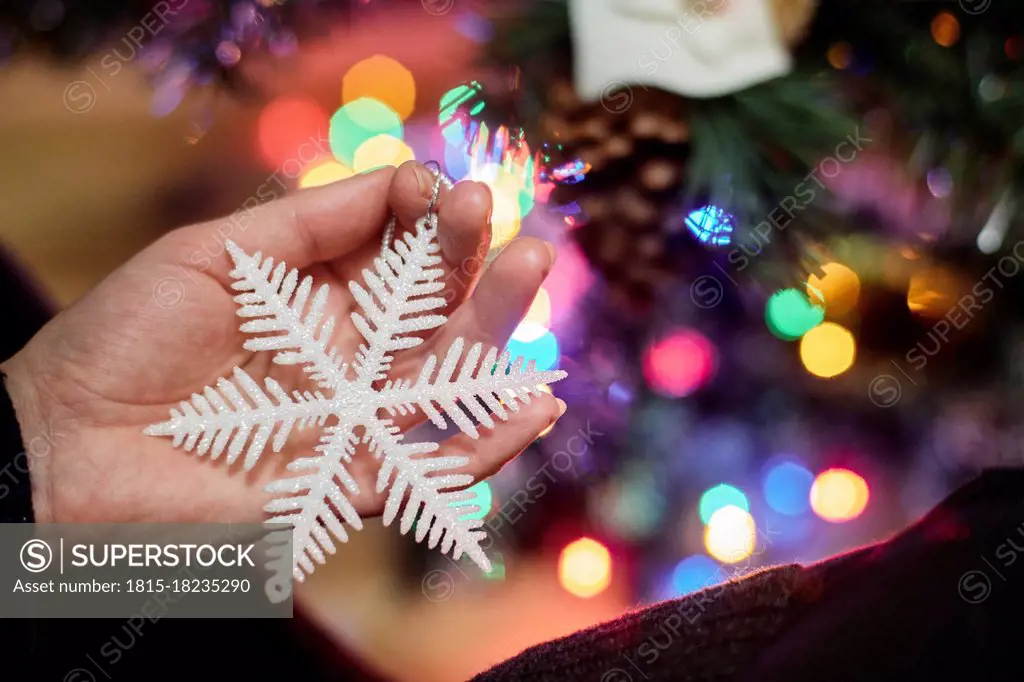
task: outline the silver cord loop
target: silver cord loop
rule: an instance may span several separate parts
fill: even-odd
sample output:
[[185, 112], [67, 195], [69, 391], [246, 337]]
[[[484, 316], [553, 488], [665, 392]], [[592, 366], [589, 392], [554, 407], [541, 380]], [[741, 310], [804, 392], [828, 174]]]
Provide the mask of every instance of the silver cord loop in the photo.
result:
[[[436, 177], [431, 196], [428, 202], [426, 216], [430, 217], [434, 215], [434, 211], [440, 196], [441, 187], [443, 186], [450, 191], [453, 188], [454, 184], [442, 171], [438, 162], [434, 161], [428, 161], [425, 165]], [[393, 213], [385, 228], [382, 236], [381, 251], [382, 258], [390, 247], [393, 240], [397, 222], [397, 216]]]

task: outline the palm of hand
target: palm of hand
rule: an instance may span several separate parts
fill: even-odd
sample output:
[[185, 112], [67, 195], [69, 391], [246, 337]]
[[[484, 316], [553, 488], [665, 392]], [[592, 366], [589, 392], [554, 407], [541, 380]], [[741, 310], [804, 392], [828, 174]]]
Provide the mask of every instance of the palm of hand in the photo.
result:
[[[75, 306], [56, 318], [23, 352], [31, 362], [21, 362], [35, 377], [42, 418], [63, 423], [54, 456], [32, 466], [45, 472], [41, 493], [52, 520], [97, 521], [259, 521], [265, 501], [264, 484], [283, 475], [288, 460], [310, 453], [321, 435], [317, 428], [293, 431], [281, 454], [267, 453], [251, 472], [228, 471], [223, 457], [213, 462], [173, 448], [168, 440], [143, 435], [145, 426], [165, 419], [170, 409], [238, 366], [259, 382], [270, 376], [287, 390], [313, 388], [301, 366], [273, 364], [273, 353], [245, 351], [229, 276], [230, 260], [213, 225], [198, 225], [170, 233], [126, 264]], [[343, 357], [351, 359], [363, 340], [348, 318], [355, 305], [347, 286], [380, 252], [379, 238], [388, 205], [399, 216], [399, 233], [425, 211], [427, 200], [412, 165], [396, 171], [381, 171], [271, 204], [243, 234], [229, 236], [251, 254], [258, 249], [332, 287], [325, 314], [336, 319], [332, 343]], [[501, 346], [529, 305], [551, 262], [543, 243], [524, 239], [509, 247], [470, 297], [472, 269], [465, 266], [489, 240], [485, 223], [489, 199], [479, 186], [459, 185], [441, 204], [441, 241], [446, 270], [455, 273], [445, 291], [450, 323], [429, 334], [424, 344], [396, 355], [389, 377], [415, 377], [427, 354], [442, 352], [456, 336]], [[503, 427], [500, 441], [486, 434], [477, 442], [456, 435], [444, 448], [472, 455], [468, 471], [478, 476], [490, 473], [528, 444], [559, 412], [553, 399], [534, 402]], [[379, 514], [384, 496], [374, 493], [378, 463], [366, 456], [356, 456], [349, 468], [361, 491], [352, 502], [361, 516]], [[415, 414], [398, 423], [405, 431], [423, 418]], [[351, 226], [338, 208], [351, 208]]]

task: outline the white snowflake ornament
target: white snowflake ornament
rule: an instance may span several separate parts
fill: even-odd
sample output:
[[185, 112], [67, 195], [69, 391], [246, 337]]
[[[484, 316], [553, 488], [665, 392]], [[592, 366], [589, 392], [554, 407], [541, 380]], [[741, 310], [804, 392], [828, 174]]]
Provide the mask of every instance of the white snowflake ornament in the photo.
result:
[[384, 525], [391, 525], [404, 505], [399, 529], [405, 535], [416, 522], [416, 539], [458, 559], [465, 553], [486, 572], [492, 565], [480, 546], [483, 520], [469, 518], [479, 507], [453, 504], [471, 499], [472, 475], [452, 473], [469, 462], [466, 456], [423, 457], [439, 449], [436, 442], [407, 443], [390, 418], [420, 410], [439, 428], [447, 428], [447, 418], [473, 439], [479, 438], [478, 424], [491, 429], [542, 390], [538, 387], [565, 378], [565, 371], [541, 370], [493, 347], [484, 354], [482, 344], [473, 344], [463, 356], [464, 340], [456, 338], [441, 361], [430, 355], [416, 380], [387, 378], [394, 352], [419, 346], [423, 339], [413, 334], [443, 326], [445, 299], [435, 295], [444, 288], [436, 215], [430, 213], [381, 254], [362, 274], [363, 283], [349, 282], [350, 291], [362, 312], [350, 313], [353, 324], [364, 339], [350, 367], [330, 345], [335, 318], [323, 319], [330, 288], [322, 284], [313, 296], [313, 280], [258, 252], [250, 256], [229, 240], [227, 247], [235, 266], [231, 273], [244, 333], [259, 334], [243, 343], [248, 351], [275, 351], [275, 364], [301, 365], [317, 389], [289, 392], [268, 376], [262, 387], [240, 368], [234, 368], [233, 381], [224, 377], [172, 410], [169, 420], [146, 428], [147, 435], [173, 437], [173, 445], [216, 460], [225, 453], [228, 465], [244, 454], [243, 469], [252, 469], [270, 441], [273, 452], [280, 452], [293, 428], [325, 427], [315, 454], [292, 461], [286, 467], [297, 476], [274, 481], [265, 489], [277, 496], [264, 508], [273, 523], [293, 525], [292, 575], [300, 582], [337, 549], [332, 539], [348, 541], [345, 523], [358, 531], [363, 523], [348, 497], [359, 493], [359, 487], [346, 468], [362, 442], [381, 463], [376, 486], [378, 494], [390, 488], [383, 513]]

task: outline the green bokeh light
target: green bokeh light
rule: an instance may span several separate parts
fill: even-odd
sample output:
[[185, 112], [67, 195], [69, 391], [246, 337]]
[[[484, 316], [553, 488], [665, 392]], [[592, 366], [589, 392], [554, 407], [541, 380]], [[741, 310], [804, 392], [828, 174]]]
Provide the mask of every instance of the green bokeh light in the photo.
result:
[[461, 145], [466, 140], [466, 131], [461, 121], [453, 120], [459, 109], [465, 107], [471, 117], [479, 114], [485, 107], [485, 102], [480, 96], [481, 86], [477, 81], [457, 86], [444, 94], [440, 101], [438, 118], [442, 133], [448, 143], [454, 145]]
[[799, 339], [823, 321], [825, 316], [824, 308], [811, 302], [806, 294], [796, 289], [785, 289], [774, 293], [767, 303], [765, 316], [767, 325], [772, 334], [781, 339], [791, 341]]
[[400, 116], [383, 102], [370, 98], [361, 98], [349, 103], [337, 110], [330, 120], [329, 139], [332, 152], [338, 160], [349, 167], [353, 167], [356, 150], [366, 141], [381, 134], [389, 135], [398, 139], [403, 139], [404, 129]]
[[493, 499], [493, 494], [490, 484], [486, 481], [481, 481], [467, 489], [474, 494], [470, 498], [450, 503], [449, 507], [459, 507], [463, 506], [476, 505], [480, 507], [478, 511], [464, 514], [459, 518], [464, 520], [473, 519], [483, 519], [490, 512]]
[[707, 524], [715, 512], [727, 506], [735, 506], [749, 513], [749, 503], [746, 495], [736, 487], [723, 483], [706, 490], [700, 499], [699, 504], [699, 514], [703, 523]]
[[492, 567], [489, 572], [484, 573], [484, 578], [488, 580], [496, 580], [501, 581], [505, 579], [506, 575], [506, 565], [503, 554], [500, 552], [496, 552], [491, 556], [490, 556]]
[[477, 80], [467, 84], [459, 85], [445, 93], [440, 100], [439, 122], [443, 124], [451, 118], [460, 107], [473, 102], [469, 109], [469, 114], [475, 116], [485, 109], [485, 102], [479, 98], [481, 87]]
[[524, 180], [524, 185], [518, 193], [518, 201], [521, 219], [525, 219], [535, 205], [535, 165], [532, 157], [527, 157], [522, 170]]

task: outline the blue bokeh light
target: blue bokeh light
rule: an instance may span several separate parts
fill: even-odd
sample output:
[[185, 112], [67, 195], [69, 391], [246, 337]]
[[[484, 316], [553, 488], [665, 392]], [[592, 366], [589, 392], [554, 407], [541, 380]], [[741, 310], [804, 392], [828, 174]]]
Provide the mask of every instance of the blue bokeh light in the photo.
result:
[[763, 486], [764, 498], [769, 507], [781, 514], [792, 516], [796, 516], [807, 512], [810, 507], [809, 496], [814, 480], [813, 473], [798, 463], [791, 461], [782, 461], [770, 467], [764, 478]]
[[538, 370], [556, 369], [559, 359], [560, 352], [557, 338], [549, 331], [534, 340], [528, 342], [524, 342], [511, 339], [506, 347], [513, 359], [517, 356], [523, 356], [526, 362], [534, 360]]
[[456, 182], [463, 180], [469, 175], [470, 169], [470, 162], [469, 155], [466, 149], [469, 145], [468, 141], [463, 140], [461, 146], [457, 144], [446, 144], [444, 154], [446, 173]]
[[460, 34], [476, 43], [487, 43], [493, 38], [494, 30], [492, 23], [483, 16], [474, 12], [468, 12], [461, 15], [456, 22], [456, 29]]
[[719, 583], [727, 577], [715, 561], [705, 555], [692, 555], [680, 561], [672, 571], [670, 585], [671, 597], [680, 596], [704, 589]]

